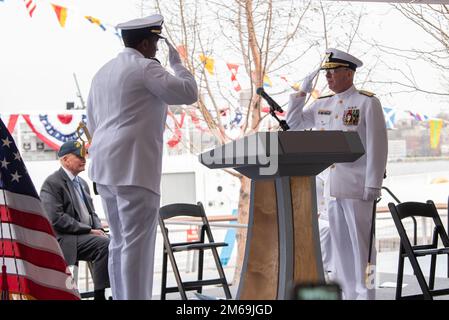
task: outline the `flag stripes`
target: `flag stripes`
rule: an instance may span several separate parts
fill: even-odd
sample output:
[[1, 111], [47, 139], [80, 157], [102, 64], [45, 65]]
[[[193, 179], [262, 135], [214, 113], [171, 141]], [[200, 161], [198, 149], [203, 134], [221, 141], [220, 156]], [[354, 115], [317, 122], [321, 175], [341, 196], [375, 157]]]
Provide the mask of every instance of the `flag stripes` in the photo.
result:
[[68, 299], [72, 300], [79, 299], [79, 296], [61, 250], [49, 221], [44, 212], [38, 195], [14, 140], [4, 124], [0, 118], [0, 138], [3, 143], [0, 147], [0, 249], [1, 279], [0, 285], [1, 299]]
[[0, 240], [4, 239], [17, 241], [31, 247], [44, 250], [50, 252], [57, 254], [62, 254], [60, 247], [54, 236], [48, 234], [43, 232], [31, 230], [17, 225], [6, 223], [1, 223], [0, 235], [4, 236]]
[[61, 256], [45, 251], [37, 249], [30, 247], [18, 242], [9, 240], [3, 239], [3, 247], [4, 257], [25, 259], [34, 265], [41, 267], [48, 268], [65, 273], [66, 269], [66, 265], [65, 261]]
[[80, 299], [69, 292], [62, 291], [55, 288], [49, 288], [33, 281], [23, 276], [11, 275], [7, 274], [7, 280], [8, 284], [10, 293], [15, 294], [19, 294], [21, 293], [30, 299], [37, 299], [32, 293], [39, 292], [40, 299], [45, 300], [78, 300]]
[[54, 236], [54, 232], [53, 229], [46, 218], [35, 214], [24, 212], [11, 208], [9, 208], [3, 205], [0, 205], [0, 221], [4, 223], [10, 223], [26, 228], [33, 230], [38, 231], [44, 232]]
[[[40, 201], [38, 198], [32, 196], [11, 192], [0, 188], [4, 194], [4, 196], [0, 196], [0, 205], [8, 205], [8, 207], [21, 211], [25, 211], [31, 213], [41, 215], [42, 209]], [[5, 202], [5, 198], [8, 200]]]
[[36, 284], [47, 287], [49, 289], [58, 289], [58, 291], [64, 291], [75, 296], [73, 291], [72, 282], [72, 278], [69, 272], [67, 273], [45, 268], [43, 267], [36, 266], [22, 259], [16, 258], [4, 258], [8, 273], [7, 275], [17, 279], [17, 276], [23, 277]]

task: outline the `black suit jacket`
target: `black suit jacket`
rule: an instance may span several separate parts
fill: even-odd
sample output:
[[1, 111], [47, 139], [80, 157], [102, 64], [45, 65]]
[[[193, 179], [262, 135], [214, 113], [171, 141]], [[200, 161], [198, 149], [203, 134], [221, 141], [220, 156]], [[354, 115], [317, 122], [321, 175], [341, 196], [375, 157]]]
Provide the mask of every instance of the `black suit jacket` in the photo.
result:
[[87, 199], [87, 206], [92, 222], [92, 226], [80, 222], [80, 209], [76, 196], [76, 191], [73, 186], [72, 182], [64, 170], [61, 168], [46, 179], [42, 186], [40, 193], [41, 200], [44, 210], [51, 222], [55, 231], [57, 239], [60, 245], [66, 260], [69, 265], [74, 265], [77, 261], [77, 235], [88, 234], [93, 229], [102, 229], [101, 222], [94, 210], [93, 202], [90, 196], [90, 191], [87, 182], [79, 177], [80, 182]]

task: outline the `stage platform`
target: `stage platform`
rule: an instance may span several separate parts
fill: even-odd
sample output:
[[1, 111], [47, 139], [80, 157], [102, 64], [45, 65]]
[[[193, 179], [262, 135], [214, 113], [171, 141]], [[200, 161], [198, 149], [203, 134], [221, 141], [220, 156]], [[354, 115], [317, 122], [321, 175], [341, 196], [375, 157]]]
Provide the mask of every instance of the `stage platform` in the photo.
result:
[[[398, 255], [397, 251], [389, 251], [385, 252], [378, 252], [377, 257], [376, 300], [395, 300], [395, 290], [397, 269]], [[410, 264], [407, 259], [404, 268], [404, 283], [403, 294], [405, 295], [421, 293]], [[447, 258], [441, 255], [437, 260], [435, 288], [449, 288], [449, 280], [447, 272]], [[161, 257], [162, 243], [157, 242], [157, 249], [154, 280], [153, 287], [153, 300], [160, 300], [161, 270]], [[235, 259], [232, 259], [229, 265], [224, 266], [224, 270], [228, 281], [233, 298], [235, 298], [238, 290], [238, 283], [233, 283], [235, 268]], [[191, 270], [187, 274], [185, 270], [193, 266], [192, 256], [180, 260], [181, 273], [185, 280], [194, 280], [196, 273]], [[224, 297], [223, 290], [219, 287], [213, 286], [209, 286], [204, 288], [203, 294], [211, 297], [220, 298]], [[205, 259], [205, 268], [204, 279], [216, 277], [216, 271], [209, 262], [206, 254]], [[424, 257], [419, 260], [422, 264], [423, 273], [427, 276], [429, 272], [430, 262], [430, 257]], [[169, 272], [167, 281], [169, 286], [175, 285], [175, 280], [169, 265]], [[166, 295], [168, 300], [180, 300], [180, 295], [175, 293]], [[435, 297], [435, 300], [449, 300], [449, 296]], [[189, 292], [188, 296], [194, 299], [197, 299], [193, 292]], [[80, 279], [81, 290], [84, 283], [84, 279]], [[90, 289], [92, 289], [91, 279], [89, 279]], [[109, 289], [106, 293], [110, 293]]]
[[[376, 288], [376, 300], [395, 300], [395, 294], [396, 274], [392, 273], [379, 273]], [[420, 289], [415, 277], [411, 275], [405, 275], [404, 280], [403, 295], [417, 294], [421, 293]], [[223, 291], [220, 287], [208, 287], [203, 291], [203, 295], [211, 299], [223, 299], [224, 296]], [[442, 288], [449, 288], [449, 278], [437, 278], [435, 289]], [[179, 294], [173, 293], [167, 295], [167, 300], [180, 300]], [[237, 292], [238, 287], [235, 285], [231, 285], [230, 289], [233, 297], [235, 297]], [[189, 299], [193, 299], [197, 300], [199, 299], [193, 292], [189, 292], [188, 295]], [[435, 300], [449, 300], [449, 295], [447, 296], [435, 297]], [[158, 300], [161, 298], [157, 293], [152, 299]]]

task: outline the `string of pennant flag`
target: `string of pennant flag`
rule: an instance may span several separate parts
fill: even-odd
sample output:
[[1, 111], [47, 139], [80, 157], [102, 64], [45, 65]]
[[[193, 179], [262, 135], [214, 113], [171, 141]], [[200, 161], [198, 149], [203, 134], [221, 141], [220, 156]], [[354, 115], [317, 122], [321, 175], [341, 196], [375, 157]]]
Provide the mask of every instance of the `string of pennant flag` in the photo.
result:
[[[78, 10], [43, 0], [23, 0], [24, 5], [24, 9], [26, 9], [30, 18], [34, 17], [36, 11], [40, 10], [43, 5], [48, 5], [51, 7], [55, 14], [57, 21], [61, 28], [65, 28], [69, 14], [73, 14], [78, 11]], [[84, 19], [97, 26], [104, 31], [110, 31], [121, 40], [121, 36], [119, 30], [113, 25], [99, 18], [88, 15], [82, 15]], [[233, 85], [233, 89], [237, 92], [242, 91], [242, 86], [237, 76], [240, 65], [241, 64], [226, 62], [226, 64], [230, 73], [230, 80]], [[203, 53], [201, 53], [198, 57], [208, 74], [212, 76], [215, 75], [215, 67], [216, 63], [214, 58]], [[278, 77], [286, 84], [295, 90], [299, 90], [299, 84], [290, 82], [284, 74]], [[263, 86], [269, 88], [273, 86], [273, 80], [267, 73], [263, 77]], [[184, 60], [187, 58], [187, 53], [185, 45], [176, 46], [181, 56]], [[255, 76], [254, 72], [251, 76], [254, 82]], [[0, 0], [0, 2], [4, 2], [6, 0]]]
[[[50, 2], [47, 0], [22, 0], [30, 18], [33, 18], [34, 14], [44, 4], [49, 4], [52, 8], [59, 24], [63, 28], [65, 27], [67, 18], [70, 12], [76, 12], [77, 10], [63, 6]], [[120, 39], [121, 39], [120, 33], [115, 26], [91, 15], [83, 15], [84, 19], [97, 26], [104, 31], [110, 31]], [[237, 77], [238, 71], [241, 64], [226, 62], [226, 64], [230, 73], [230, 81], [232, 82], [234, 90], [238, 92], [242, 90], [242, 87]], [[207, 72], [211, 75], [215, 75], [215, 59], [201, 52], [199, 59]], [[284, 75], [280, 75], [279, 78], [290, 87], [295, 90], [299, 90], [300, 86], [298, 82], [292, 82]], [[183, 59], [187, 60], [187, 51], [185, 45], [182, 44], [177, 46], [177, 49]], [[265, 74], [263, 77], [263, 87], [273, 87], [273, 82], [269, 75]], [[418, 121], [424, 121], [430, 119], [424, 115], [414, 113], [410, 111], [410, 115]], [[315, 99], [321, 94], [315, 90], [311, 95]], [[254, 81], [255, 78], [255, 74], [250, 75]], [[1, 4], [5, 2], [5, 0], [0, 0]], [[387, 125], [393, 125], [390, 121]]]
[[[13, 133], [18, 123], [19, 117], [22, 117], [25, 122], [36, 136], [49, 147], [56, 151], [60, 148], [62, 144], [70, 140], [78, 140], [77, 128], [80, 122], [86, 123], [87, 118], [84, 113], [76, 112], [71, 113], [61, 114], [54, 113], [50, 114], [1, 114], [0, 117], [3, 121], [11, 134]], [[197, 110], [187, 109], [178, 114], [174, 114], [169, 111], [167, 119], [166, 126], [173, 135], [167, 139], [167, 144], [170, 148], [174, 148], [182, 140], [182, 132], [181, 130], [184, 126], [186, 117], [189, 116], [194, 127], [201, 132], [208, 132], [209, 129], [205, 123], [197, 114]], [[241, 125], [242, 116], [241, 112], [237, 111], [235, 117], [229, 122], [236, 126]]]
[[[230, 80], [233, 86], [233, 88], [236, 92], [240, 92], [242, 90], [242, 86], [238, 78], [238, 74], [241, 64], [229, 62], [225, 62], [228, 69], [230, 73]], [[203, 52], [198, 57], [204, 68], [210, 76], [215, 75], [216, 65], [216, 61], [213, 57], [205, 55]], [[296, 82], [292, 82], [288, 80], [286, 75], [277, 76], [282, 82], [282, 83], [286, 84], [291, 88], [295, 90], [300, 90], [300, 85]], [[271, 77], [266, 73], [263, 77], [263, 87], [268, 88], [273, 87], [273, 81]], [[185, 45], [182, 44], [177, 46], [177, 50], [184, 61], [187, 60], [187, 51]], [[315, 90], [312, 97], [316, 98], [319, 96], [319, 92]], [[252, 80], [255, 81], [256, 75], [254, 71], [251, 75]]]
[[[1, 114], [0, 117], [3, 121], [11, 135], [14, 131], [20, 118], [21, 117], [36, 136], [49, 147], [56, 151], [60, 148], [62, 144], [70, 140], [78, 140], [77, 128], [80, 122], [86, 123], [87, 118], [85, 114], [81, 112], [69, 112], [71, 113], [59, 114], [55, 113], [47, 114]], [[187, 116], [190, 118], [190, 123], [200, 132], [209, 132], [209, 129], [205, 122], [197, 113], [196, 109], [185, 109], [177, 115], [169, 111], [166, 123], [167, 133], [167, 144], [169, 148], [174, 148], [180, 143], [183, 137], [182, 129], [185, 125]], [[228, 119], [228, 124], [225, 124], [225, 129], [231, 129], [240, 128], [242, 124], [243, 115], [239, 108], [231, 113], [229, 109], [221, 109], [222, 116]], [[267, 110], [261, 112], [269, 112], [268, 107]]]
[[[44, 4], [49, 5], [54, 12], [58, 23], [61, 28], [65, 28], [68, 15], [79, 11], [78, 10], [43, 0], [22, 0], [29, 17], [33, 18], [35, 14]], [[434, 119], [422, 113], [417, 113], [407, 110], [406, 113], [413, 119], [417, 121], [429, 121], [429, 125], [433, 139], [432, 146], [437, 147], [441, 130], [443, 123], [443, 119]], [[239, 80], [239, 70], [242, 64], [229, 62], [225, 62], [230, 75], [230, 80], [233, 90], [238, 93], [242, 90], [242, 84]], [[120, 33], [115, 26], [99, 18], [88, 15], [82, 15], [83, 19], [98, 27], [103, 31], [110, 31], [119, 38], [121, 39]], [[295, 90], [299, 90], [300, 86], [298, 82], [290, 81], [286, 75], [282, 75], [278, 76], [265, 74], [263, 77], [263, 86], [267, 88], [272, 87], [274, 78], [278, 78], [282, 84], [287, 86]], [[204, 68], [210, 76], [216, 75], [216, 60], [211, 56], [201, 53], [198, 57], [199, 61], [203, 64]], [[392, 108], [384, 107], [384, 112], [387, 129], [395, 129], [397, 111]], [[180, 129], [182, 127], [185, 114], [182, 114], [182, 120], [178, 123], [175, 122], [174, 131], [174, 136], [171, 140], [169, 146], [174, 146], [181, 140]], [[225, 125], [230, 128], [234, 128], [239, 126], [243, 116], [241, 111], [235, 109], [233, 118], [228, 117], [229, 123]], [[191, 112], [188, 113], [197, 129], [203, 131], [208, 130], [207, 127], [202, 127], [199, 123], [199, 118]], [[186, 46], [182, 44], [176, 47], [182, 59], [187, 60], [187, 53]], [[8, 129], [14, 128], [17, 118], [11, 117], [8, 123]], [[321, 92], [314, 90], [311, 95], [315, 99], [319, 97]], [[255, 81], [256, 75], [253, 71], [251, 75], [252, 80]], [[268, 107], [264, 108], [260, 111], [265, 112], [269, 112]], [[0, 0], [3, 4], [6, 0]], [[56, 148], [57, 144], [52, 146]]]
[[[37, 137], [52, 149], [58, 150], [65, 141], [77, 139], [77, 127], [80, 122], [86, 122], [86, 115], [82, 112], [70, 112], [72, 113], [60, 114], [53, 113], [51, 114], [1, 114], [0, 117], [3, 121], [11, 134], [13, 133], [20, 117], [22, 117]], [[173, 148], [177, 146], [183, 138], [182, 130], [185, 125], [187, 116], [190, 118], [190, 123], [200, 132], [208, 132], [209, 129], [204, 120], [199, 117], [195, 109], [186, 109], [176, 115], [169, 111], [166, 124], [167, 132], [167, 144], [169, 148]], [[418, 115], [410, 111], [405, 111], [417, 121], [428, 121], [430, 130], [430, 142], [432, 148], [438, 148], [441, 134], [444, 120], [440, 119], [432, 119], [428, 116], [422, 114]], [[232, 130], [241, 128], [244, 115], [240, 109], [232, 110], [229, 108], [224, 108], [219, 111], [221, 113], [222, 119], [226, 119], [225, 130]], [[396, 112], [393, 108], [383, 107], [387, 126], [390, 129], [394, 128]], [[262, 107], [262, 113], [270, 113], [269, 107]], [[280, 117], [286, 117], [286, 112], [276, 114]]]
[[[69, 12], [76, 12], [76, 10], [50, 2], [46, 0], [23, 0], [24, 6], [31, 19], [43, 2], [46, 2], [52, 7], [58, 22], [61, 27], [64, 29]], [[115, 26], [91, 15], [83, 15], [84, 19], [97, 26], [102, 30], [105, 31], [111, 30], [120, 40], [121, 38], [120, 32]], [[240, 64], [226, 62], [226, 64], [230, 73], [230, 80], [233, 85], [233, 89], [237, 92], [241, 91], [242, 87], [237, 77]], [[205, 69], [211, 76], [215, 74], [215, 60], [214, 58], [203, 53], [200, 53], [199, 58]], [[280, 75], [279, 78], [290, 87], [295, 90], [299, 90], [300, 86], [299, 83], [289, 81], [285, 75]], [[187, 60], [187, 51], [185, 45], [181, 44], [176, 47], [182, 59]], [[430, 120], [428, 116], [408, 111], [410, 115], [418, 121], [423, 121]], [[273, 87], [273, 82], [269, 75], [265, 74], [263, 77], [263, 87]], [[321, 94], [315, 89], [311, 96], [315, 99]], [[393, 127], [393, 122], [388, 121], [387, 126]], [[254, 71], [251, 76], [254, 81], [255, 78]], [[0, 0], [0, 2], [5, 2], [5, 0]]]
[[[73, 9], [50, 2], [49, 4], [53, 10], [59, 24], [63, 28], [65, 28], [67, 18], [69, 14], [77, 11]], [[110, 30], [116, 36], [121, 39], [121, 36], [116, 27], [97, 18], [89, 15], [84, 15], [83, 18], [93, 24], [98, 26], [101, 30], [106, 31]], [[26, 9], [30, 18], [34, 18], [33, 17], [36, 11], [40, 8], [43, 3], [39, 0], [23, 0]], [[0, 0], [2, 3], [5, 0]]]
[[[409, 116], [412, 119], [419, 122], [429, 121], [431, 123], [436, 123], [440, 122], [442, 123], [445, 121], [442, 119], [434, 118], [422, 113], [413, 112], [409, 110], [404, 110], [405, 114]], [[397, 119], [397, 110], [389, 107], [383, 107], [384, 114], [386, 122], [386, 125], [388, 129], [394, 129]]]
[[[428, 122], [430, 131], [430, 145], [432, 149], [437, 149], [440, 143], [441, 132], [443, 127], [445, 120], [431, 117], [427, 115], [420, 113], [413, 112], [409, 110], [406, 110], [405, 113], [414, 120], [420, 122]], [[384, 114], [386, 123], [387, 129], [395, 129], [397, 111], [393, 108], [383, 107]]]

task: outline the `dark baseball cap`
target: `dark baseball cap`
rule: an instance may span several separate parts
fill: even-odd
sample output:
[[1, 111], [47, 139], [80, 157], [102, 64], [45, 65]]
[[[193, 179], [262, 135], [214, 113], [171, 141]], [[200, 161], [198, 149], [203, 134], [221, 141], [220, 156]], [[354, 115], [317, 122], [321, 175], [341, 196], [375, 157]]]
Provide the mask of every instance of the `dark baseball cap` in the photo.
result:
[[83, 152], [82, 151], [82, 145], [79, 141], [73, 140], [64, 143], [60, 148], [58, 152], [58, 157], [60, 158], [67, 154], [73, 154], [82, 157]]

